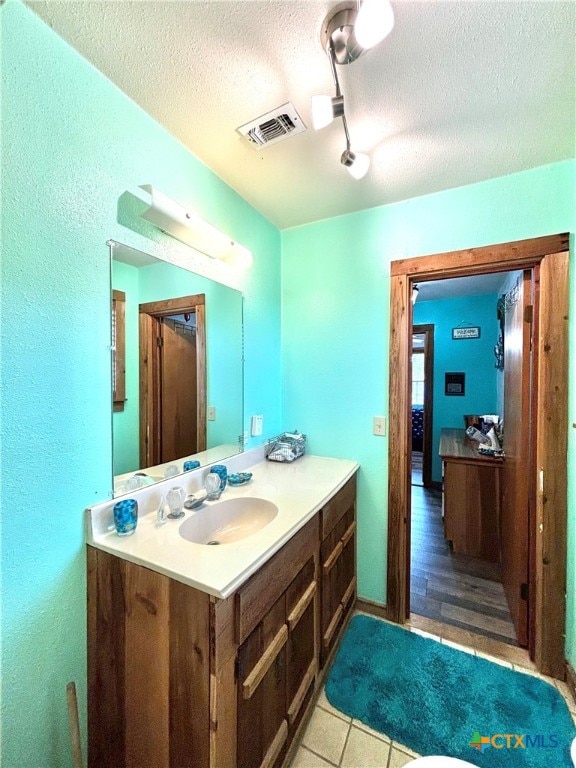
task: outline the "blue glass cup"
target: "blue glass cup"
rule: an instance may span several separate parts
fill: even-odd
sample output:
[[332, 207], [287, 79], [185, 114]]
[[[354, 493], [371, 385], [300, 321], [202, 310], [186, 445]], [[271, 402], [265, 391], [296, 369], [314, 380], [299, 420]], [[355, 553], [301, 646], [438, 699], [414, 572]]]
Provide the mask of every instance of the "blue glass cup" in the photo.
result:
[[116, 531], [119, 536], [128, 536], [133, 534], [137, 526], [138, 514], [138, 502], [134, 499], [125, 499], [116, 503], [113, 508], [114, 520]]
[[220, 485], [222, 491], [225, 489], [227, 481], [227, 469], [225, 465], [218, 464], [211, 467], [210, 472], [217, 474], [220, 478]]
[[188, 460], [184, 462], [183, 466], [183, 470], [185, 471], [189, 471], [200, 467], [200, 462], [196, 460]]

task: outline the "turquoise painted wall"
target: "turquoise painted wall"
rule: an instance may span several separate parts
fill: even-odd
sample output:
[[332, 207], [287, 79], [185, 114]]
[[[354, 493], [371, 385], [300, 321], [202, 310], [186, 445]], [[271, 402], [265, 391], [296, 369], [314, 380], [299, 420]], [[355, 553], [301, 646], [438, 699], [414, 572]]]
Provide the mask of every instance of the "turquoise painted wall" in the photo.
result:
[[[64, 689], [68, 679], [78, 682], [83, 722], [85, 717], [85, 580], [82, 508], [107, 496], [111, 485], [109, 346], [109, 265], [106, 239], [113, 238], [157, 255], [184, 247], [127, 219], [120, 199], [141, 182], [153, 184], [250, 248], [256, 262], [245, 281], [245, 414], [264, 413], [265, 435], [295, 426], [308, 432], [312, 452], [357, 459], [361, 464], [359, 495], [359, 571], [361, 596], [385, 601], [387, 439], [371, 435], [372, 415], [388, 413], [389, 261], [396, 259], [576, 229], [575, 164], [574, 160], [286, 231], [280, 233], [18, 2], [10, 0], [1, 7], [3, 84], [2, 439], [1, 495], [2, 509], [2, 764], [7, 768], [53, 768], [70, 765]], [[576, 519], [576, 430], [571, 429], [569, 451], [569, 540], [567, 653], [576, 665]], [[571, 270], [571, 349], [576, 348], [575, 306], [576, 280]], [[576, 423], [576, 391], [571, 387], [569, 420]], [[571, 360], [571, 381], [576, 381], [576, 359]], [[353, 195], [355, 181], [342, 176]], [[280, 285], [280, 246], [282, 250], [282, 305]], [[279, 314], [282, 306], [282, 357]], [[281, 387], [286, 412], [282, 420]]]
[[[392, 260], [576, 230], [575, 161], [571, 160], [452, 190], [286, 230], [282, 234], [282, 266], [283, 310], [282, 319], [284, 410], [286, 423], [307, 431], [311, 452], [355, 459], [360, 463], [358, 515], [358, 550], [359, 592], [362, 597], [382, 603], [386, 598], [387, 501], [387, 439], [371, 435], [372, 416], [388, 413], [389, 265]], [[567, 650], [571, 662], [576, 663], [576, 560], [574, 549], [576, 518], [576, 458], [575, 430], [571, 428], [569, 452], [569, 534]], [[575, 355], [571, 357], [570, 423], [576, 421], [575, 381]], [[570, 336], [575, 337], [574, 276], [572, 267]], [[355, 184], [343, 173], [342, 184]]]
[[[478, 295], [431, 301], [417, 301], [413, 309], [413, 320], [415, 324], [434, 324], [433, 434], [432, 439], [432, 479], [438, 482], [442, 481], [442, 464], [438, 453], [441, 428], [465, 428], [464, 414], [497, 414], [497, 373], [493, 348], [497, 340], [498, 324], [496, 313], [497, 295]], [[456, 372], [465, 373], [465, 396], [445, 396], [445, 372]], [[481, 330], [479, 339], [452, 340], [452, 329], [461, 324], [480, 326]]]
[[85, 630], [86, 608], [83, 508], [108, 496], [111, 486], [110, 302], [108, 237], [155, 254], [173, 250], [190, 251], [158, 232], [146, 238], [128, 219], [121, 202], [127, 191], [148, 182], [195, 211], [253, 251], [254, 265], [243, 286], [245, 302], [247, 413], [263, 413], [269, 432], [281, 429], [280, 308], [280, 234], [274, 227], [57, 36], [26, 7], [10, 0], [1, 7], [2, 41], [2, 343], [2, 455], [1, 478], [2, 526], [2, 740], [0, 761], [4, 768], [60, 768], [71, 765], [64, 685], [72, 679], [77, 683], [84, 726], [86, 685]]

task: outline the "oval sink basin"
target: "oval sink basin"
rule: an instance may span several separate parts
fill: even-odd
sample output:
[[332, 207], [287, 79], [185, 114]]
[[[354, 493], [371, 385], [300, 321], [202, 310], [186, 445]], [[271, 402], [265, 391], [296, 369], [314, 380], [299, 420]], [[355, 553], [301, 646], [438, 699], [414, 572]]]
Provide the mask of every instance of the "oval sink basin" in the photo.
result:
[[212, 545], [226, 544], [239, 541], [259, 531], [273, 520], [278, 515], [278, 508], [271, 502], [263, 499], [242, 497], [219, 502], [199, 511], [193, 516], [184, 521], [179, 528], [180, 535], [187, 540], [197, 544]]

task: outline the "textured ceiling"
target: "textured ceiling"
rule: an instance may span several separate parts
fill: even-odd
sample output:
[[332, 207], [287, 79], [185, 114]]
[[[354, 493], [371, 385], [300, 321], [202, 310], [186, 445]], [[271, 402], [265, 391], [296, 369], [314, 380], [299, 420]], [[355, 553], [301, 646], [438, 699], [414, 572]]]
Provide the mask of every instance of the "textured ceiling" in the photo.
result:
[[[575, 155], [575, 6], [574, 2], [485, 1], [416, 2], [393, 0], [397, 24], [388, 39], [353, 63], [339, 68], [353, 148], [371, 154], [372, 167], [364, 180], [354, 181], [338, 161], [345, 144], [340, 119], [318, 134], [310, 126], [310, 95], [333, 92], [329, 63], [319, 44], [322, 19], [336, 3], [311, 0], [222, 0], [179, 2], [79, 2], [27, 2], [59, 34], [279, 228], [284, 228], [499, 176], [568, 158]], [[293, 103], [309, 129], [305, 133], [256, 151], [234, 129], [288, 101]]]

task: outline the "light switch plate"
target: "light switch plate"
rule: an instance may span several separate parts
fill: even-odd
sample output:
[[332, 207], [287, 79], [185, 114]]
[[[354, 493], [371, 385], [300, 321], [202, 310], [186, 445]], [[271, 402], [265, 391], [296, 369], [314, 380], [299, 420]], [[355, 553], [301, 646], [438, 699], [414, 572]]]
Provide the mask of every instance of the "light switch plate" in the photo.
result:
[[210, 421], [215, 421], [216, 419], [216, 408], [213, 406], [208, 406], [207, 409], [207, 420]]
[[262, 435], [263, 427], [263, 415], [255, 415], [251, 417], [251, 435], [253, 437]]
[[386, 436], [386, 417], [382, 416], [374, 416], [373, 419], [373, 434], [379, 436]]

